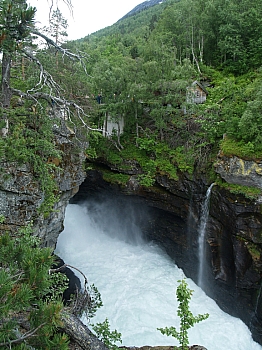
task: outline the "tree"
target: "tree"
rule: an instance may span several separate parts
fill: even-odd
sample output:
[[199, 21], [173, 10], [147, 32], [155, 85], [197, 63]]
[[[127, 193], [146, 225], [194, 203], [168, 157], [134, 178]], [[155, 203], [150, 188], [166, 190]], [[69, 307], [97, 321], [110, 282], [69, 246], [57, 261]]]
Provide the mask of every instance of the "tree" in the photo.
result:
[[[102, 306], [101, 296], [96, 287], [88, 284], [86, 276], [78, 269], [70, 265], [64, 265], [55, 269], [56, 259], [50, 248], [40, 248], [40, 239], [33, 235], [33, 230], [31, 224], [17, 232], [14, 237], [5, 232], [0, 237], [0, 348], [52, 350], [69, 350], [69, 340], [74, 341], [80, 349], [86, 349], [109, 350], [78, 318], [85, 312], [88, 318], [94, 316], [97, 309]], [[81, 291], [76, 288], [76, 294], [70, 296], [70, 300], [63, 301], [63, 293], [67, 287], [68, 283], [67, 277], [61, 273], [67, 266], [78, 271], [82, 275], [84, 282]], [[108, 321], [103, 328], [98, 326], [108, 340], [120, 340], [120, 334], [115, 331], [110, 332]], [[0, 223], [4, 223], [5, 219], [1, 215]]]
[[[0, 4], [1, 17], [0, 30], [1, 44], [0, 48], [3, 53], [2, 68], [2, 92], [1, 96], [2, 114], [2, 118], [5, 122], [1, 135], [5, 136], [8, 132], [8, 125], [7, 110], [10, 106], [11, 96], [16, 95], [24, 99], [31, 100], [34, 104], [44, 100], [51, 105], [54, 101], [58, 107], [65, 110], [69, 117], [72, 109], [76, 111], [77, 118], [87, 129], [91, 129], [85, 121], [86, 116], [82, 108], [78, 104], [71, 100], [67, 100], [63, 94], [63, 91], [59, 85], [45, 69], [28, 43], [32, 41], [33, 37], [39, 37], [45, 40], [48, 45], [53, 47], [64, 56], [81, 63], [82, 67], [85, 72], [85, 66], [83, 61], [85, 56], [80, 53], [73, 53], [68, 49], [61, 46], [34, 27], [34, 17], [36, 9], [27, 5], [26, 0], [3, 0]], [[12, 88], [10, 79], [12, 67], [11, 63], [16, 55], [21, 55], [25, 57], [35, 65], [39, 71], [39, 78], [35, 85], [25, 91], [18, 89]], [[69, 4], [71, 2], [64, 0]]]
[[50, 248], [39, 248], [39, 240], [32, 235], [31, 227], [27, 227], [16, 234], [16, 238], [12, 238], [10, 235], [6, 234], [1, 235], [0, 240], [0, 301], [2, 306], [0, 309], [0, 347], [12, 347], [24, 344], [23, 349], [29, 349], [30, 345], [36, 348], [41, 349], [45, 348], [52, 349], [67, 349], [68, 337], [64, 334], [58, 334], [58, 328], [61, 323], [59, 315], [63, 307], [62, 302], [62, 296], [63, 288], [55, 293], [55, 298], [52, 298], [53, 294], [48, 294], [52, 287], [54, 281], [48, 272], [54, 261]]
[[254, 100], [247, 103], [247, 107], [241, 118], [239, 122], [239, 126], [241, 137], [244, 143], [249, 143], [250, 146], [253, 145], [254, 149], [261, 150], [262, 140], [262, 101], [262, 85], [260, 85]]
[[192, 313], [189, 309], [189, 304], [193, 291], [189, 289], [187, 284], [184, 279], [179, 281], [180, 283], [178, 287], [176, 293], [179, 304], [177, 314], [180, 318], [180, 329], [178, 332], [175, 327], [171, 327], [159, 328], [158, 329], [162, 334], [175, 337], [179, 341], [182, 350], [187, 350], [189, 344], [188, 333], [188, 329], [194, 326], [194, 324], [198, 323], [208, 318], [210, 316], [207, 314], [200, 314], [194, 317]]
[[28, 38], [30, 34], [30, 28], [32, 28], [34, 21], [34, 17], [36, 12], [36, 8], [28, 6], [25, 0], [4, 0], [0, 2], [0, 49], [3, 55], [2, 60], [1, 98], [0, 101], [2, 108], [2, 115], [1, 119], [5, 122], [2, 126], [2, 135], [5, 136], [8, 132], [8, 125], [7, 110], [10, 106], [12, 94], [10, 83], [11, 66], [12, 58], [17, 51], [20, 51], [26, 38]]
[[57, 45], [61, 45], [64, 41], [65, 37], [69, 36], [68, 35], [66, 31], [68, 27], [68, 25], [67, 21], [63, 16], [59, 8], [55, 9], [52, 14], [50, 20], [50, 26], [45, 28], [46, 32], [52, 37], [53, 37], [56, 44]]

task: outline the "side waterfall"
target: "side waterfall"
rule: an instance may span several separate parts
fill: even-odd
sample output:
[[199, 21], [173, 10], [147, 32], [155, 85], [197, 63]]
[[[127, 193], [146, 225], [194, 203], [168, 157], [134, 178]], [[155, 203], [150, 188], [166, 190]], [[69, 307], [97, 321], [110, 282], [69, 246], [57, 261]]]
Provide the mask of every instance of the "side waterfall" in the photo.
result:
[[209, 213], [209, 205], [211, 194], [212, 188], [215, 184], [213, 182], [208, 189], [206, 193], [205, 199], [202, 205], [201, 212], [200, 223], [198, 231], [199, 235], [198, 240], [198, 249], [199, 263], [198, 282], [198, 286], [201, 287], [203, 286], [203, 274], [204, 270], [205, 254], [205, 246], [206, 226], [208, 221]]

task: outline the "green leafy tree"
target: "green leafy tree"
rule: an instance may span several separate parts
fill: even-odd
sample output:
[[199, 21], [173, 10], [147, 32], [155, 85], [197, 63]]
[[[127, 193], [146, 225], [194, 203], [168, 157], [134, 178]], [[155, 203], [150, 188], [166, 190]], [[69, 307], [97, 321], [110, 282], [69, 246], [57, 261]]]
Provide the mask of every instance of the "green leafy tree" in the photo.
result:
[[93, 330], [96, 334], [99, 339], [111, 350], [115, 350], [119, 349], [117, 345], [116, 344], [117, 342], [122, 343], [121, 337], [122, 335], [117, 330], [111, 331], [110, 329], [110, 325], [108, 319], [106, 318], [104, 322], [91, 325]]
[[241, 118], [239, 122], [239, 127], [242, 139], [245, 143], [252, 143], [255, 148], [261, 151], [262, 149], [262, 113], [261, 115], [262, 109], [262, 84], [258, 90], [254, 100], [247, 103], [247, 107]]
[[189, 304], [193, 291], [189, 289], [185, 279], [177, 281], [180, 282], [176, 292], [178, 302], [179, 302], [177, 314], [180, 318], [180, 329], [178, 330], [174, 327], [157, 328], [161, 333], [168, 336], [172, 336], [178, 340], [181, 346], [181, 350], [187, 350], [189, 343], [188, 334], [188, 330], [194, 326], [195, 324], [200, 322], [208, 318], [210, 316], [207, 314], [200, 314], [196, 316], [193, 315], [189, 308]]

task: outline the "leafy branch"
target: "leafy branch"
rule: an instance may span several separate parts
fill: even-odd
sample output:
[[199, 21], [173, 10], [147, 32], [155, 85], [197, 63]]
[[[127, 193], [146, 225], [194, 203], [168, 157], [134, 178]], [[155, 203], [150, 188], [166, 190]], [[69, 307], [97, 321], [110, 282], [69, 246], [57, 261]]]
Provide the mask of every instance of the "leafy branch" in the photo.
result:
[[200, 314], [196, 316], [193, 315], [189, 308], [189, 304], [193, 291], [189, 289], [185, 279], [179, 280], [180, 284], [177, 288], [176, 295], [177, 295], [177, 299], [179, 303], [177, 314], [180, 318], [180, 329], [179, 331], [174, 327], [157, 328], [163, 335], [172, 336], [178, 340], [181, 346], [181, 350], [187, 350], [189, 343], [188, 334], [188, 330], [196, 324], [208, 318], [210, 314]]

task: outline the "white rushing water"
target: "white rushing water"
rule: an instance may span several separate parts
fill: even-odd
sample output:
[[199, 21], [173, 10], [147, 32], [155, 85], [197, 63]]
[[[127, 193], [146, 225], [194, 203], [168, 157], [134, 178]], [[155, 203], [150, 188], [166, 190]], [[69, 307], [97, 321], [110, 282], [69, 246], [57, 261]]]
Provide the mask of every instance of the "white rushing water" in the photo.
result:
[[[56, 252], [67, 263], [73, 265], [85, 273], [91, 285], [93, 282], [101, 294], [104, 306], [97, 311], [97, 315], [91, 323], [102, 322], [108, 317], [111, 330], [115, 329], [122, 334], [122, 345], [131, 346], [179, 345], [178, 341], [174, 338], [163, 335], [156, 329], [160, 327], [173, 326], [179, 328], [179, 320], [177, 313], [176, 289], [178, 284], [178, 280], [184, 277], [183, 271], [176, 266], [166, 254], [152, 243], [137, 242], [136, 238], [134, 243], [126, 243], [126, 233], [130, 233], [130, 229], [140, 231], [131, 216], [133, 210], [129, 211], [130, 218], [125, 225], [122, 220], [120, 226], [117, 218], [123, 218], [123, 212], [115, 212], [111, 202], [108, 207], [104, 203], [99, 205], [95, 203], [87, 205], [69, 205], [66, 212], [65, 228], [59, 237]], [[208, 319], [197, 324], [189, 330], [189, 339], [190, 345], [197, 344], [204, 346], [209, 350], [262, 350], [261, 346], [252, 340], [251, 334], [248, 328], [242, 321], [223, 312], [212, 299], [206, 296], [204, 292], [190, 279], [186, 279], [189, 286], [194, 292], [190, 304], [190, 309], [194, 315], [201, 313], [209, 313], [210, 315]]]

